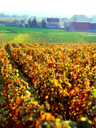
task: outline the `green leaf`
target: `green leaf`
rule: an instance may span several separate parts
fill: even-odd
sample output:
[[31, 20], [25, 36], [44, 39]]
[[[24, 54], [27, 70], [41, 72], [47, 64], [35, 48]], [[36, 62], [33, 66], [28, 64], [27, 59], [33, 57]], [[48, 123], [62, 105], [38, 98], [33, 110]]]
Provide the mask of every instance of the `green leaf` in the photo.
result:
[[71, 85], [70, 83], [66, 83], [67, 87], [69, 87], [70, 89]]
[[68, 65], [68, 63], [63, 64], [67, 67]]
[[95, 90], [94, 85], [91, 90], [91, 94], [92, 94], [95, 99], [96, 97], [96, 88]]
[[30, 122], [31, 121], [33, 120], [32, 116], [28, 118]]
[[60, 83], [63, 83], [63, 80], [61, 79], [59, 79]]

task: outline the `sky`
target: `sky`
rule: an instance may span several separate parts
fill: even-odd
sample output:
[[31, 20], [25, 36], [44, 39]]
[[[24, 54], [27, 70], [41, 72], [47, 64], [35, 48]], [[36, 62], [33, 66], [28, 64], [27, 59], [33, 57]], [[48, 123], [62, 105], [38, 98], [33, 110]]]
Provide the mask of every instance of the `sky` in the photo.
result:
[[62, 15], [63, 17], [77, 15], [83, 14], [87, 16], [90, 15], [95, 15], [96, 13], [96, 0], [90, 0], [92, 1], [88, 0], [0, 0], [0, 12], [5, 12], [16, 13], [14, 12], [26, 13], [26, 12], [31, 14], [34, 13], [40, 13], [38, 14], [45, 15], [50, 14], [54, 16], [55, 15]]

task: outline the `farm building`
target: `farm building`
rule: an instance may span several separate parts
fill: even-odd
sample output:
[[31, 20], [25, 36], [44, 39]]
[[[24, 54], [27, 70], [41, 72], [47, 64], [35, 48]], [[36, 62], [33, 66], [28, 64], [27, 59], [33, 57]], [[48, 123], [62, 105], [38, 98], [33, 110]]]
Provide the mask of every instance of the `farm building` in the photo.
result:
[[65, 30], [69, 31], [69, 27], [71, 23], [72, 22], [64, 22], [64, 24]]
[[96, 32], [96, 23], [90, 23], [90, 32]]
[[70, 26], [69, 27], [69, 31], [79, 31], [86, 32], [90, 32], [90, 23], [88, 22], [71, 22]]
[[47, 18], [47, 27], [50, 28], [58, 28], [59, 26], [59, 18]]

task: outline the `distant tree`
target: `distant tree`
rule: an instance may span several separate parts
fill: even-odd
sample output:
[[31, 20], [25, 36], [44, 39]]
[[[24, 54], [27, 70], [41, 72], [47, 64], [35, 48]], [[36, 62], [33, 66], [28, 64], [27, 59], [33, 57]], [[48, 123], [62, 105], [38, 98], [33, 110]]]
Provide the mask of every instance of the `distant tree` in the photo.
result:
[[41, 22], [38, 22], [37, 25], [39, 27], [41, 27]]
[[19, 27], [23, 27], [23, 25], [21, 24], [19, 24]]
[[18, 20], [14, 20], [13, 23], [14, 24], [18, 25], [19, 23], [19, 21]]
[[43, 20], [42, 19], [41, 26], [42, 28], [46, 28], [46, 22]]
[[32, 22], [32, 27], [37, 27], [37, 22], [35, 16]]
[[20, 20], [20, 24], [25, 24], [25, 20]]
[[32, 24], [31, 17], [28, 21], [28, 26], [31, 27], [32, 27]]
[[2, 22], [6, 25], [7, 24], [12, 24], [12, 22], [10, 21], [4, 21]]
[[25, 24], [25, 27], [28, 27], [28, 24]]
[[1, 21], [0, 20], [0, 24], [3, 24], [5, 22]]

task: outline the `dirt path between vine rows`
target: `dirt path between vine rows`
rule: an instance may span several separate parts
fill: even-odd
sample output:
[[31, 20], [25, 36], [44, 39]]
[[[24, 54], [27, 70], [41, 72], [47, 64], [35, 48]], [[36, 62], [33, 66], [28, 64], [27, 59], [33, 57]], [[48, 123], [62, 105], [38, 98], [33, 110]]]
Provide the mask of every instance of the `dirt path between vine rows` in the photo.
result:
[[31, 81], [23, 71], [22, 68], [22, 66], [19, 66], [14, 60], [11, 56], [9, 49], [7, 48], [7, 44], [5, 47], [6, 51], [9, 55], [10, 57], [9, 56], [10, 64], [12, 64], [12, 68], [15, 68], [19, 70], [19, 78], [20, 78], [27, 82], [30, 88], [30, 91], [33, 97], [35, 98], [35, 90], [33, 86]]

